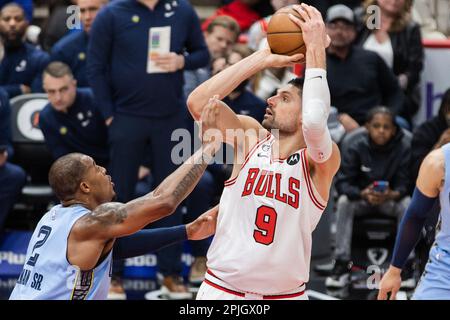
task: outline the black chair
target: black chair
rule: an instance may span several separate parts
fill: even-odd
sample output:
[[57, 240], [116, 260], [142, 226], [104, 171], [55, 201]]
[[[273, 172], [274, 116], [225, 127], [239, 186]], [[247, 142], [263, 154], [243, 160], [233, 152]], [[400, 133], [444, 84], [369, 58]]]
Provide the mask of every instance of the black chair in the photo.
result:
[[39, 113], [48, 102], [46, 94], [26, 94], [14, 98], [10, 100], [11, 108], [11, 115], [12, 141], [15, 153], [12, 163], [13, 162], [22, 167], [27, 172], [27, 182], [23, 189], [18, 203], [15, 207], [24, 209], [28, 212], [33, 214], [29, 223], [30, 226], [34, 219], [39, 218], [56, 200], [52, 190], [48, 183], [48, 173], [53, 160], [52, 156], [45, 143], [43, 134], [39, 127]]

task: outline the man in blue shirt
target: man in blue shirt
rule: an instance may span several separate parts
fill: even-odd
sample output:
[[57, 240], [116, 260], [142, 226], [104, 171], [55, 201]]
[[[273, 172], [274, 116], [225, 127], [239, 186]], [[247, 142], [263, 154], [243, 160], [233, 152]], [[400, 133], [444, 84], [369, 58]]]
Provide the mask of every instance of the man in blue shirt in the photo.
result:
[[19, 4], [12, 3], [3, 7], [0, 13], [0, 34], [2, 38], [5, 49], [5, 55], [0, 65], [0, 87], [6, 90], [10, 98], [23, 94], [33, 92], [42, 92], [42, 84], [41, 75], [43, 70], [49, 62], [49, 58], [46, 53], [25, 42], [24, 37], [28, 25], [23, 8]]
[[13, 3], [19, 4], [24, 10], [26, 17], [26, 18], [28, 21], [32, 21], [33, 17], [33, 1], [31, 0], [12, 0], [14, 1], [8, 0], [0, 0], [0, 9], [4, 7], [6, 4]]
[[53, 62], [44, 70], [43, 79], [44, 88], [47, 93], [50, 103], [46, 105], [40, 113], [39, 124], [44, 136], [49, 149], [55, 159], [67, 154], [74, 152], [78, 152], [86, 154], [90, 156], [99, 164], [103, 166], [108, 166], [109, 151], [107, 143], [107, 129], [103, 119], [94, 104], [94, 98], [91, 90], [87, 88], [83, 89], [77, 89], [77, 81], [73, 78], [73, 74], [68, 66], [60, 62]]
[[[130, 200], [133, 196], [139, 166], [144, 158], [144, 154], [149, 147], [151, 151], [150, 161], [154, 183], [158, 184], [177, 167], [171, 159], [171, 151], [177, 142], [171, 141], [172, 131], [185, 126], [186, 109], [183, 91], [183, 70], [200, 68], [209, 62], [209, 55], [201, 31], [197, 15], [191, 5], [186, 0], [118, 0], [110, 3], [99, 12], [90, 31], [87, 67], [89, 80], [94, 92], [98, 105], [109, 128], [109, 135], [111, 151], [110, 164], [111, 174], [116, 184], [118, 199], [125, 202]], [[164, 276], [163, 284], [169, 289], [169, 295], [173, 292], [185, 295], [188, 291], [177, 279], [182, 270], [181, 258], [182, 246], [178, 245], [160, 251], [158, 257], [159, 269]], [[155, 27], [166, 27], [170, 35], [170, 52], [156, 58], [148, 53], [151, 47], [159, 44], [158, 39], [149, 43], [149, 31]], [[170, 226], [180, 224], [183, 220], [179, 209], [175, 214], [158, 222], [156, 226]], [[159, 73], [147, 73], [149, 56], [164, 72]]]
[[10, 107], [7, 93], [4, 90], [0, 89], [0, 231], [1, 231], [5, 220], [9, 212], [21, 191], [26, 181], [26, 174], [22, 168], [8, 162], [8, 158], [12, 157], [13, 151], [11, 143], [11, 130]]
[[54, 45], [51, 52], [51, 61], [60, 61], [66, 63], [71, 69], [79, 87], [89, 87], [86, 72], [86, 62], [89, 33], [93, 22], [99, 10], [108, 3], [108, 0], [78, 0], [77, 6], [78, 5], [80, 12], [80, 18], [83, 28], [82, 32], [72, 32], [65, 36]]

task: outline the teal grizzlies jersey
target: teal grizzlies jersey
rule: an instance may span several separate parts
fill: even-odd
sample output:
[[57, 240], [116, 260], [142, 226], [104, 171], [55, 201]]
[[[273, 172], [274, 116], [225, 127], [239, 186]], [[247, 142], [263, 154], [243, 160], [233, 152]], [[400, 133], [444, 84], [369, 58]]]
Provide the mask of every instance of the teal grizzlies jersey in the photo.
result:
[[106, 299], [110, 284], [112, 252], [93, 270], [83, 271], [68, 262], [67, 257], [67, 251], [68, 237], [75, 222], [90, 211], [82, 206], [77, 205], [69, 207], [64, 207], [57, 205], [44, 215], [38, 224], [33, 234], [28, 247], [24, 266], [10, 298], [12, 300], [20, 299], [29, 300], [35, 299], [40, 300], [65, 300]]
[[436, 242], [439, 247], [445, 251], [450, 252], [450, 142], [442, 147], [444, 153], [445, 165], [445, 174], [444, 178], [445, 180], [443, 188], [440, 194], [440, 204], [441, 208], [438, 225], [437, 226]]

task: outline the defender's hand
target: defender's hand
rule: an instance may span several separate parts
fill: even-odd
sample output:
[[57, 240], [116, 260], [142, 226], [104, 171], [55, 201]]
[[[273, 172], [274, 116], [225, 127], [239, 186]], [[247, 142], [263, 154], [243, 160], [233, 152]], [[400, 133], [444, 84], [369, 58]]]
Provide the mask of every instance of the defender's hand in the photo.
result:
[[382, 278], [380, 283], [378, 296], [377, 299], [380, 300], [387, 300], [389, 292], [391, 294], [389, 300], [396, 300], [396, 295], [399, 290], [401, 286], [401, 269], [397, 268], [391, 265], [388, 270]]
[[187, 236], [189, 240], [201, 240], [206, 238], [214, 234], [216, 229], [217, 218], [219, 209], [218, 205], [204, 213], [192, 222], [186, 225]]

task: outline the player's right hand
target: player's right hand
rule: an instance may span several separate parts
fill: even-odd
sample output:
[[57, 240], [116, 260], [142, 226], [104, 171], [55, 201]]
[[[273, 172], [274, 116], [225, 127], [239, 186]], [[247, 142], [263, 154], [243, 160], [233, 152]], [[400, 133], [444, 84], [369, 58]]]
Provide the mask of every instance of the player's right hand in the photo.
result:
[[388, 300], [388, 294], [390, 293], [389, 300], [395, 300], [398, 292], [401, 286], [401, 269], [397, 268], [391, 265], [388, 270], [382, 278], [379, 287], [379, 291], [377, 299], [380, 300]]
[[295, 64], [301, 64], [305, 62], [305, 56], [301, 53], [290, 56], [284, 55], [280, 55], [272, 53], [269, 47], [259, 50], [265, 53], [267, 56], [264, 61], [265, 65], [264, 68], [280, 68], [293, 66]]

